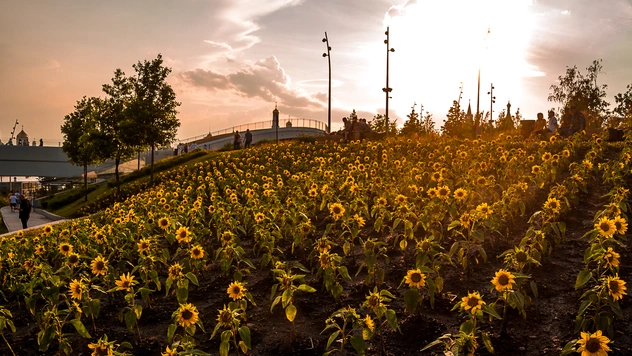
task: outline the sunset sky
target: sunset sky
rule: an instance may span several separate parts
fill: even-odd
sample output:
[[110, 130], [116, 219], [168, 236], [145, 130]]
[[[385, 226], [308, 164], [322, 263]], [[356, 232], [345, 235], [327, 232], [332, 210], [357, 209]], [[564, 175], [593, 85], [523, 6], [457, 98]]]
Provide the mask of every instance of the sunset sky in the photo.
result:
[[132, 75], [132, 64], [162, 54], [173, 71], [169, 79], [181, 103], [179, 139], [245, 123], [269, 120], [277, 100], [282, 118], [301, 117], [327, 121], [327, 59], [322, 57], [326, 45], [320, 41], [327, 30], [332, 50], [332, 119], [334, 130], [341, 125], [341, 118], [354, 109], [367, 119], [384, 112], [385, 60], [384, 29], [390, 25], [392, 53], [390, 58], [391, 114], [401, 125], [414, 102], [433, 114], [439, 128], [453, 100], [458, 98], [460, 81], [464, 83], [462, 106], [476, 110], [477, 69], [481, 68], [481, 110], [489, 111], [489, 85], [493, 81], [497, 100], [494, 109], [502, 109], [509, 100], [527, 119], [558, 105], [546, 101], [551, 86], [568, 66], [576, 65], [583, 71], [595, 59], [602, 58], [604, 69], [599, 81], [608, 85], [609, 102], [632, 81], [632, 0], [513, 0], [509, 1], [435, 0], [184, 0], [89, 1], [71, 0], [3, 0], [0, 13], [0, 140], [6, 143], [16, 118], [33, 141], [42, 138], [50, 145], [60, 141], [62, 119], [82, 96], [102, 96], [101, 85], [109, 81], [117, 67]]

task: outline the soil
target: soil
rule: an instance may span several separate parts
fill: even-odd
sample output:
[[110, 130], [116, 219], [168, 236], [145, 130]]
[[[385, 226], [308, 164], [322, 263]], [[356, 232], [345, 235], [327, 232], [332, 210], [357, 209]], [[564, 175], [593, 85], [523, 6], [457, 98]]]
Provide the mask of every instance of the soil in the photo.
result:
[[[537, 284], [539, 295], [528, 309], [526, 320], [509, 309], [507, 317], [507, 334], [500, 336], [501, 322], [487, 323], [482, 328], [491, 334], [496, 355], [558, 355], [567, 342], [576, 338], [574, 322], [578, 307], [580, 292], [574, 290], [575, 279], [583, 266], [583, 254], [588, 245], [582, 235], [591, 229], [594, 213], [605, 203], [601, 198], [607, 189], [596, 184], [589, 194], [582, 195], [580, 207], [563, 218], [567, 226], [567, 240], [554, 248], [551, 256], [530, 273]], [[445, 280], [445, 292], [435, 300], [434, 310], [426, 302], [421, 314], [409, 315], [404, 312], [403, 289], [397, 288], [408, 267], [414, 265], [413, 256], [393, 251], [390, 264], [386, 267], [386, 286], [397, 298], [390, 304], [398, 316], [401, 333], [384, 329], [383, 338], [387, 355], [441, 355], [441, 346], [421, 353], [423, 347], [445, 333], [457, 333], [461, 320], [457, 312], [450, 312], [455, 302], [452, 298], [478, 289], [486, 301], [494, 300], [489, 290], [490, 281], [496, 271], [503, 267], [503, 260], [496, 257], [507, 249], [517, 245], [527, 229], [528, 213], [513, 224], [508, 240], [486, 245], [488, 263], [473, 266], [467, 275], [460, 267], [447, 265], [442, 268]], [[286, 320], [283, 309], [279, 305], [270, 313], [270, 289], [275, 282], [267, 269], [256, 271], [247, 277], [248, 287], [258, 305], [248, 308], [248, 322], [252, 335], [252, 355], [320, 355], [324, 353], [329, 334], [321, 334], [327, 318], [337, 309], [348, 306], [359, 308], [371, 288], [364, 284], [362, 273], [347, 285], [338, 304], [318, 281], [308, 279], [308, 283], [320, 291], [311, 294], [301, 293], [295, 300], [298, 311], [294, 326]], [[122, 297], [115, 303], [102, 300], [102, 313], [98, 319], [95, 332], [89, 322], [84, 319], [87, 329], [94, 335], [107, 334], [110, 340], [132, 342], [134, 355], [159, 355], [165, 350], [167, 330], [173, 312], [178, 306], [173, 297], [166, 298], [163, 293], [156, 293], [150, 305], [145, 307], [140, 323], [141, 342], [135, 332], [129, 332], [118, 318]], [[227, 303], [226, 288], [233, 279], [220, 275], [218, 266], [214, 266], [200, 276], [200, 287], [190, 287], [189, 302], [197, 306], [207, 333], [197, 332], [195, 336], [199, 349], [214, 354], [218, 353], [219, 337], [208, 340], [216, 323], [217, 311]], [[37, 328], [34, 318], [24, 309], [23, 304], [11, 303], [7, 307], [14, 312], [14, 320], [19, 333], [5, 335], [18, 355], [37, 355]], [[628, 295], [620, 303], [625, 318], [615, 320], [615, 334], [610, 355], [632, 355], [632, 304]], [[618, 249], [622, 261], [619, 276], [632, 284], [632, 251], [628, 247]], [[73, 333], [73, 355], [88, 355], [87, 341]], [[376, 334], [368, 343], [368, 355], [380, 355], [380, 337]], [[357, 256], [355, 268], [347, 264], [353, 277], [361, 259]], [[0, 354], [10, 354], [5, 345], [0, 341]], [[55, 354], [57, 350], [54, 344], [45, 354]], [[488, 355], [487, 351], [481, 346], [477, 354]], [[356, 354], [350, 346], [346, 354]], [[547, 197], [539, 196], [535, 200], [542, 201]]]

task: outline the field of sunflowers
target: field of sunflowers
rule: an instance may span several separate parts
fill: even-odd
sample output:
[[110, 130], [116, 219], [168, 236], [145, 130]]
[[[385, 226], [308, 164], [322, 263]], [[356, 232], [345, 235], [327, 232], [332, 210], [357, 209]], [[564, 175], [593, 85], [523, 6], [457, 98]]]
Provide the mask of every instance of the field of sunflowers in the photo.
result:
[[282, 143], [226, 153], [202, 162], [161, 173], [159, 184], [87, 217], [62, 224], [0, 237], [0, 354], [137, 355], [354, 355], [432, 355], [449, 351], [456, 355], [554, 355], [578, 353], [584, 355], [628, 355], [632, 353], [632, 311], [626, 285], [632, 277], [632, 258], [627, 237], [631, 177], [632, 141], [608, 143], [597, 137], [531, 141], [507, 134], [492, 140], [421, 139], [393, 138], [382, 141]]

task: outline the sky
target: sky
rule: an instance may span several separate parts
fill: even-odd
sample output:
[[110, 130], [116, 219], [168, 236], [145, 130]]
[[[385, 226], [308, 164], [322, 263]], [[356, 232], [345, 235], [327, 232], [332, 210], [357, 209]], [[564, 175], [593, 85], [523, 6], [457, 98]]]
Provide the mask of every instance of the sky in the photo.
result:
[[490, 111], [490, 85], [494, 84], [494, 117], [511, 101], [513, 114], [518, 107], [525, 118], [533, 120], [538, 113], [559, 105], [546, 101], [551, 87], [569, 66], [576, 65], [583, 73], [594, 59], [602, 59], [604, 71], [599, 77], [599, 84], [607, 84], [608, 101], [614, 104], [613, 97], [632, 82], [632, 0], [259, 0], [138, 0], [134, 1], [28, 0], [1, 0], [0, 27], [0, 140], [6, 143], [16, 120], [32, 140], [43, 138], [48, 146], [63, 141], [60, 129], [64, 116], [72, 111], [76, 102], [84, 96], [103, 96], [100, 85], [109, 82], [116, 67], [133, 76], [133, 64], [141, 60], [150, 60], [160, 53], [173, 71], [168, 79], [178, 96], [180, 125], [179, 140], [242, 124], [270, 120], [277, 102], [282, 122], [289, 117], [327, 121], [327, 98], [328, 70], [325, 44], [321, 41], [326, 30], [331, 48], [332, 82], [332, 128], [337, 129], [353, 109], [368, 119], [385, 110], [386, 45], [384, 32], [389, 26], [391, 45], [389, 83], [392, 90], [388, 115], [401, 126], [413, 106], [431, 113], [439, 128], [449, 108], [463, 87], [461, 105], [476, 111], [478, 69], [481, 77], [480, 111]]

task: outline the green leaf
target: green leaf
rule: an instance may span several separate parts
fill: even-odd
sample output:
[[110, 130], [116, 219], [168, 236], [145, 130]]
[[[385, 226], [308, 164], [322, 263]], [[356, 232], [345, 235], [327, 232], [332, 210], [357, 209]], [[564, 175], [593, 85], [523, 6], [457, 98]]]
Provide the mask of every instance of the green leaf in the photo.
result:
[[194, 285], [199, 286], [199, 283], [197, 277], [192, 272], [188, 272], [187, 274], [186, 272], [186, 276]]
[[282, 295], [282, 305], [285, 309], [290, 302], [291, 302], [292, 296], [292, 292], [290, 289], [286, 289]]
[[421, 351], [424, 351], [428, 349], [437, 345], [443, 344], [443, 340], [439, 339], [438, 339], [434, 341], [425, 346]]
[[386, 310], [386, 318], [390, 327], [394, 330], [398, 330], [399, 328], [397, 319], [395, 311], [391, 309], [387, 309], [389, 310]]
[[298, 288], [298, 290], [305, 292], [311, 293], [316, 292], [316, 289], [306, 284], [301, 284]]
[[485, 346], [488, 351], [493, 354], [494, 353], [494, 349], [492, 345], [491, 341], [488, 334], [485, 332], [481, 332], [482, 339]]
[[281, 296], [277, 296], [271, 305], [271, 306], [270, 310], [271, 314], [274, 308], [281, 300]]
[[75, 320], [71, 320], [70, 322], [75, 328], [81, 337], [86, 338], [91, 338], [90, 334], [88, 332], [82, 322], [79, 320], [73, 319]]
[[178, 288], [176, 292], [177, 299], [179, 304], [185, 304], [187, 303], [188, 295], [188, 288]]
[[247, 326], [243, 326], [239, 328], [239, 332], [241, 340], [244, 342], [248, 349], [251, 349], [251, 337], [250, 330]]
[[404, 299], [406, 307], [407, 310], [409, 314], [413, 314], [416, 310], [419, 302], [421, 298], [420, 297], [419, 291], [415, 288], [410, 288], [404, 295]]
[[495, 309], [495, 303], [492, 305], [483, 305], [482, 308], [483, 311], [488, 314], [495, 318], [499, 319], [503, 319], [502, 318], [497, 312]]
[[177, 328], [177, 325], [175, 324], [170, 324], [168, 328], [167, 339], [168, 337], [168, 343], [171, 344]]
[[576, 281], [575, 288], [576, 289], [578, 289], [585, 285], [591, 278], [592, 276], [592, 272], [590, 271], [584, 270], [579, 273], [579, 274]]
[[334, 331], [336, 332], [332, 333], [328, 339], [327, 346], [326, 345], [326, 350], [329, 349], [329, 348], [334, 341], [335, 341], [338, 336], [340, 332], [341, 331]]
[[137, 304], [137, 305], [134, 306], [134, 311], [137, 317], [137, 319], [140, 319], [142, 314], [142, 310], [143, 310], [142, 306]]
[[132, 331], [137, 321], [137, 316], [136, 314], [132, 309], [125, 314], [125, 322], [128, 329], [128, 330]]
[[286, 314], [286, 318], [291, 322], [293, 322], [296, 316], [297, 311], [296, 307], [292, 304], [289, 304], [286, 308], [285, 310]]
[[340, 274], [343, 278], [344, 280], [349, 282], [352, 280], [348, 272], [348, 270], [346, 266], [341, 266], [337, 268]]
[[361, 335], [354, 335], [350, 337], [350, 342], [353, 347], [356, 351], [358, 355], [362, 356], [365, 355], [366, 349], [366, 345], [365, 341]]

